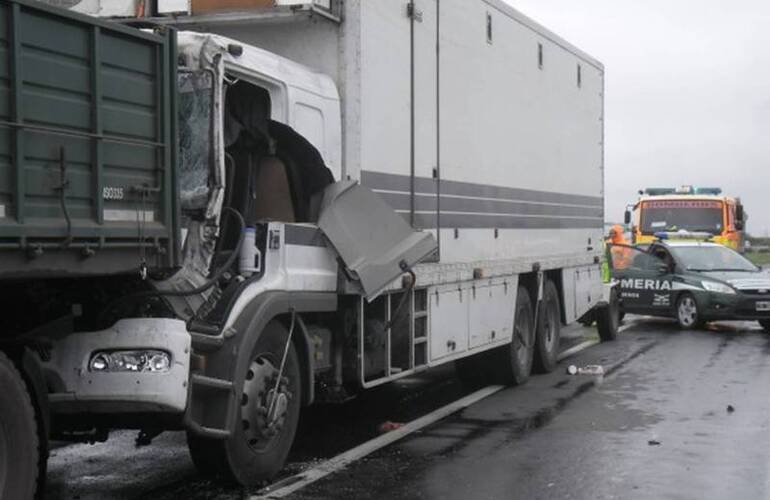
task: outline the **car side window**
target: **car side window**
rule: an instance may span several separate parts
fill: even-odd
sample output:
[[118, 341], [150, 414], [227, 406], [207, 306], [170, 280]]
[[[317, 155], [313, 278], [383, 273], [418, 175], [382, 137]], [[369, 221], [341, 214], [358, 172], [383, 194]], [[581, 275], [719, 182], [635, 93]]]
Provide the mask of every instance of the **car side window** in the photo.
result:
[[659, 247], [655, 247], [650, 253], [656, 257], [670, 269], [673, 269], [674, 265], [674, 260], [672, 256], [665, 248]]
[[637, 248], [625, 245], [610, 245], [609, 250], [609, 257], [613, 271], [658, 271], [665, 262], [657, 256]]

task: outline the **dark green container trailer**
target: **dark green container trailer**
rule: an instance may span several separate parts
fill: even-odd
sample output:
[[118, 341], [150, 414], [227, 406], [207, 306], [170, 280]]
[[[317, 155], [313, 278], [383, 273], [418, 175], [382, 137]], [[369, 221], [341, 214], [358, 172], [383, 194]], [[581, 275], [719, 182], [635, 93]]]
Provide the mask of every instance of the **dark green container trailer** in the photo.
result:
[[0, 277], [71, 275], [99, 275], [128, 272], [144, 267], [159, 268], [176, 266], [178, 257], [178, 207], [176, 191], [176, 52], [174, 32], [168, 30], [162, 33], [137, 30], [25, 0], [1, 0], [0, 5]]

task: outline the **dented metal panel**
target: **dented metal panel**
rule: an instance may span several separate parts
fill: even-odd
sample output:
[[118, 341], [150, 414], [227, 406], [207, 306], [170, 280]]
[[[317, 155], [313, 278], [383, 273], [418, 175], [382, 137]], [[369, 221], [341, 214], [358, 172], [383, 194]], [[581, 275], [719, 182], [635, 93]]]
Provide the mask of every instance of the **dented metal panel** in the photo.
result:
[[367, 299], [372, 300], [391, 282], [414, 265], [434, 253], [438, 245], [432, 234], [415, 230], [384, 201], [370, 190], [352, 181], [342, 181], [329, 186], [324, 193], [318, 224], [344, 262], [351, 278], [358, 281]]

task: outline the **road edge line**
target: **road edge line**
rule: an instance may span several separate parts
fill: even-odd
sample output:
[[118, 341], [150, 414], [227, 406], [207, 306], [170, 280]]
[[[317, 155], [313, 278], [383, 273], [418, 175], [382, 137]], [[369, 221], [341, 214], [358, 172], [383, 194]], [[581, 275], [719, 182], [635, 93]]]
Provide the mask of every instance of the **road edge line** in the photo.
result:
[[[601, 343], [601, 340], [597, 339], [591, 339], [580, 343], [564, 351], [557, 356], [557, 361], [560, 362], [581, 352], [586, 349]], [[635, 325], [635, 321], [622, 326], [618, 329], [618, 333], [621, 333]]]
[[282, 498], [299, 490], [327, 476], [344, 468], [354, 462], [440, 420], [500, 391], [506, 387], [501, 385], [492, 385], [479, 390], [408, 423], [403, 426], [357, 446], [324, 462], [317, 466], [285, 479], [263, 490], [256, 495], [250, 497], [250, 500], [256, 500]]

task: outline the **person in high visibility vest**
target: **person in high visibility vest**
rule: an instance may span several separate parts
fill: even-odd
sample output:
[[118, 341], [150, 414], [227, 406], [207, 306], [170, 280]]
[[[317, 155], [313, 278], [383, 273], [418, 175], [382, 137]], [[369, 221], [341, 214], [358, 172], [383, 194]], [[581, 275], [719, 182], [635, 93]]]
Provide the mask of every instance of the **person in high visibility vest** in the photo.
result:
[[613, 246], [616, 245], [629, 245], [624, 235], [623, 226], [616, 224], [610, 228], [609, 236], [605, 241], [605, 250], [608, 245], [612, 245], [610, 252], [606, 252], [605, 259], [602, 265], [602, 277], [604, 282], [608, 283], [611, 278], [608, 259], [612, 257], [613, 268], [626, 268], [630, 263], [630, 251], [624, 246]]

